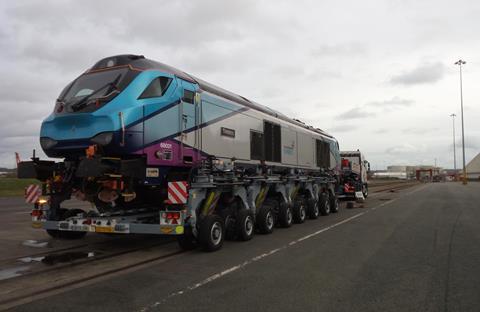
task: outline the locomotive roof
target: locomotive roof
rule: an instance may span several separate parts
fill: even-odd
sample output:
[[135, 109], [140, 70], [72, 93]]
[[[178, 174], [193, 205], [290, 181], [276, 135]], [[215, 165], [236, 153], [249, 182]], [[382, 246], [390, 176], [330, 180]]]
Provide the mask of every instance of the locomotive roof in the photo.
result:
[[119, 55], [105, 58], [96, 63], [90, 70], [95, 70], [115, 66], [122, 66], [129, 65], [137, 69], [143, 70], [154, 69], [172, 74], [182, 79], [199, 85], [201, 89], [232, 101], [262, 112], [288, 122], [330, 138], [334, 139], [332, 136], [320, 129], [309, 126], [299, 120], [290, 118], [281, 113], [261, 104], [257, 103], [246, 98], [202, 80], [171, 66], [152, 60], [146, 58], [142, 55]]

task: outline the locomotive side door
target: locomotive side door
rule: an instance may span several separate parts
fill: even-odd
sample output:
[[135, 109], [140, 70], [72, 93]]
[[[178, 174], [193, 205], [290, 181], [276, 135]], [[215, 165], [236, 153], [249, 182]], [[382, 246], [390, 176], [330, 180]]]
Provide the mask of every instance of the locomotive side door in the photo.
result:
[[198, 101], [195, 90], [195, 85], [189, 82], [180, 79], [183, 92], [179, 109], [179, 135], [180, 147], [179, 160], [185, 164], [192, 164], [200, 158], [199, 150], [200, 140], [198, 128], [200, 123], [199, 119], [199, 106], [197, 102]]

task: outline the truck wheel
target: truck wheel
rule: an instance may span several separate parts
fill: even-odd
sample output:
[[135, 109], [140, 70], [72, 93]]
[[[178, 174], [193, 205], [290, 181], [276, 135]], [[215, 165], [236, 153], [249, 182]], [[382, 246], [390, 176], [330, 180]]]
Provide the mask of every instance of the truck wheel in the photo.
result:
[[337, 213], [339, 210], [339, 202], [338, 198], [334, 195], [330, 194], [329, 198], [330, 200], [330, 207], [331, 213]]
[[363, 197], [366, 199], [368, 196], [368, 186], [367, 184], [363, 184], [362, 189]]
[[218, 250], [222, 247], [225, 235], [225, 228], [223, 219], [219, 216], [214, 214], [205, 216], [203, 220], [200, 222], [199, 231], [199, 241], [201, 245], [204, 250], [209, 252]]
[[279, 205], [278, 217], [279, 225], [282, 227], [287, 228], [291, 226], [293, 221], [293, 215], [292, 211], [291, 206], [282, 201]]
[[182, 250], [191, 250], [196, 248], [197, 247], [197, 243], [196, 239], [193, 234], [192, 229], [189, 225], [184, 228], [184, 234], [177, 236], [177, 242], [179, 246]]
[[258, 229], [260, 233], [264, 234], [268, 234], [272, 233], [274, 228], [275, 222], [273, 214], [271, 207], [267, 205], [263, 205], [260, 209], [257, 215], [256, 220], [256, 224]]
[[318, 202], [316, 201], [312, 198], [311, 198], [307, 200], [307, 213], [310, 219], [317, 219], [320, 213], [319, 211]]
[[321, 193], [320, 195], [319, 206], [319, 210], [321, 215], [324, 216], [328, 215], [330, 212], [330, 203], [328, 193]]
[[247, 241], [253, 238], [254, 230], [254, 217], [253, 213], [249, 210], [245, 209], [241, 209], [238, 213], [236, 220], [236, 233], [238, 237], [241, 241]]
[[294, 202], [293, 215], [293, 219], [295, 222], [296, 223], [304, 223], [306, 218], [306, 211], [305, 202], [303, 198], [300, 198]]

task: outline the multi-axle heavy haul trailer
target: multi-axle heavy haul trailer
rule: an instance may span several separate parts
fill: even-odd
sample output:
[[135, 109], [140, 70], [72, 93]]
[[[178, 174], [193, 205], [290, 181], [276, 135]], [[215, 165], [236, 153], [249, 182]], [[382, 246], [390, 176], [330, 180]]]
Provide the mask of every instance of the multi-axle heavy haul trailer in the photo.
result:
[[[41, 193], [32, 212], [34, 226], [46, 229], [51, 236], [61, 238], [80, 238], [88, 232], [165, 234], [177, 236], [181, 248], [193, 248], [198, 244], [208, 251], [218, 250], [226, 237], [249, 241], [255, 232], [271, 233], [276, 225], [288, 228], [293, 222], [302, 223], [308, 217], [312, 218], [338, 211], [337, 189], [340, 165], [338, 142], [325, 132], [206, 82], [169, 66], [135, 55], [120, 55], [103, 59], [65, 87], [58, 98], [53, 113], [42, 122], [40, 138], [41, 147], [50, 158], [64, 158], [59, 162], [35, 158], [18, 164], [19, 178], [36, 178], [42, 182]], [[88, 210], [62, 208], [62, 202], [73, 198], [90, 202], [93, 208]]]

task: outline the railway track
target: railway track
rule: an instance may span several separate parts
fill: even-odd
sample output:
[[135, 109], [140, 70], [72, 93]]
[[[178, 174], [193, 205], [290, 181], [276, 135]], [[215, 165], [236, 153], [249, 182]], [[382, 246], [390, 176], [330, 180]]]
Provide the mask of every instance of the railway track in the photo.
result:
[[394, 191], [405, 189], [419, 184], [419, 182], [415, 181], [410, 181], [408, 182], [399, 182], [386, 184], [374, 185], [369, 187], [369, 191], [374, 194], [378, 193]]
[[[114, 275], [118, 273], [136, 269], [152, 263], [168, 260], [178, 255], [185, 253], [169, 240], [157, 243], [105, 254], [90, 259], [90, 258], [61, 265], [54, 265], [41, 270], [27, 273], [23, 275], [0, 282], [0, 310], [4, 310], [64, 291], [68, 289], [72, 289]], [[85, 270], [85, 264], [89, 264], [88, 270]], [[113, 257], [117, 261], [110, 261]], [[51, 274], [55, 270], [55, 275]]]

